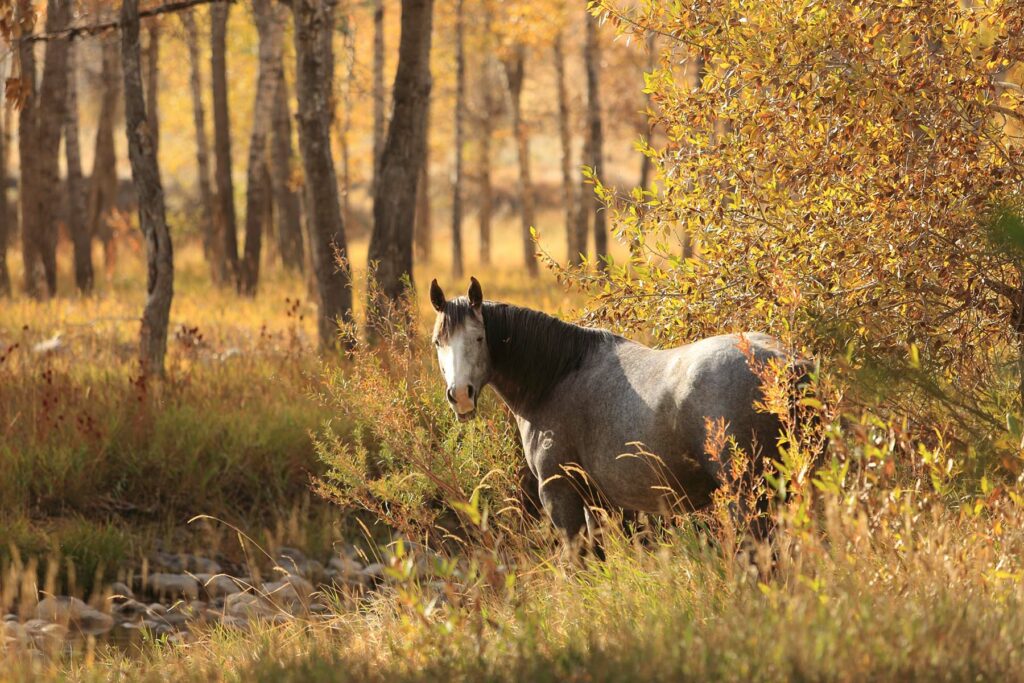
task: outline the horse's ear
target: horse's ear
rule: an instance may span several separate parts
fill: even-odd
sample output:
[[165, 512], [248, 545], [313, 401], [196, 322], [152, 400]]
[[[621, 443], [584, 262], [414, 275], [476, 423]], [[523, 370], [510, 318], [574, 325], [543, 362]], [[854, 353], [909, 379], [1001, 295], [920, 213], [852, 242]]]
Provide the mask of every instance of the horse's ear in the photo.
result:
[[471, 277], [471, 283], [468, 292], [468, 298], [472, 308], [479, 313], [483, 302], [482, 288], [479, 282], [475, 277]]
[[446, 301], [445, 296], [436, 279], [433, 278], [430, 289], [430, 297], [433, 308], [438, 312], [442, 312], [444, 310]]

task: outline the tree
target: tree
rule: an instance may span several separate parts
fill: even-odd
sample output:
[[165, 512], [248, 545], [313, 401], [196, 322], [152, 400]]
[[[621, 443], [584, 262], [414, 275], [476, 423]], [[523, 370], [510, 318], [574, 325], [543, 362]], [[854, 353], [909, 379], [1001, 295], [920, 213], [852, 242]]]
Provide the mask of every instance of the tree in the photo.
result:
[[193, 108], [193, 120], [196, 141], [197, 183], [199, 192], [201, 229], [204, 255], [210, 267], [211, 279], [215, 284], [221, 284], [226, 280], [227, 274], [224, 270], [223, 245], [216, 232], [214, 200], [210, 179], [209, 158], [209, 147], [206, 134], [201, 61], [199, 51], [200, 42], [194, 10], [190, 9], [181, 12], [180, 17], [185, 30], [190, 62], [190, 83]]
[[393, 111], [380, 161], [380, 174], [374, 188], [374, 222], [368, 257], [375, 268], [376, 285], [369, 304], [370, 311], [382, 312], [385, 304], [377, 295], [393, 302], [403, 295], [407, 279], [412, 282], [412, 231], [414, 223], [417, 179], [426, 154], [426, 116], [431, 88], [430, 51], [433, 2], [429, 0], [403, 0], [398, 67], [392, 91]]
[[246, 201], [245, 238], [244, 256], [239, 273], [239, 291], [250, 296], [255, 295], [258, 281], [263, 225], [266, 212], [261, 210], [262, 204], [272, 193], [266, 158], [266, 140], [271, 128], [278, 87], [282, 74], [280, 66], [281, 58], [283, 23], [282, 17], [270, 0], [254, 0], [253, 9], [259, 35], [259, 73], [253, 110], [253, 121], [250, 139]]
[[555, 39], [553, 49], [556, 71], [559, 133], [562, 150], [561, 163], [563, 186], [563, 193], [565, 197], [565, 227], [567, 243], [567, 258], [569, 263], [576, 264], [581, 262], [582, 255], [586, 253], [587, 241], [586, 225], [580, 232], [576, 218], [577, 202], [577, 184], [572, 162], [572, 142], [568, 90], [566, 82], [566, 76], [563, 32], [559, 31]]
[[462, 222], [463, 149], [464, 139], [464, 113], [466, 105], [465, 80], [464, 0], [457, 0], [456, 5], [455, 30], [456, 60], [456, 90], [454, 120], [454, 157], [452, 182], [452, 250], [453, 277], [457, 280], [463, 277]]
[[[585, 163], [597, 177], [601, 174], [603, 162], [603, 143], [600, 89], [600, 49], [597, 31], [597, 18], [588, 12], [585, 19], [584, 63], [586, 72], [587, 92], [587, 135], [584, 151]], [[603, 258], [608, 252], [608, 235], [606, 217], [603, 204], [596, 195], [587, 188], [585, 183], [581, 191], [581, 211], [593, 212], [593, 229], [597, 268], [602, 268], [604, 264]]]
[[82, 294], [87, 295], [93, 290], [94, 276], [91, 251], [92, 241], [86, 221], [86, 197], [81, 165], [77, 87], [76, 54], [75, 46], [72, 42], [68, 47], [67, 64], [67, 95], [64, 126], [66, 162], [66, 181], [68, 201], [68, 229], [72, 238], [74, 258], [74, 270], [76, 286]]
[[213, 97], [214, 135], [214, 151], [216, 164], [215, 179], [217, 190], [217, 209], [215, 217], [222, 242], [224, 265], [222, 269], [237, 286], [239, 273], [236, 218], [232, 174], [230, 122], [228, 101], [226, 63], [226, 28], [230, 4], [218, 2], [211, 5], [211, 74]]
[[290, 270], [302, 271], [303, 265], [303, 241], [300, 202], [299, 194], [293, 186], [292, 173], [293, 156], [291, 116], [287, 83], [284, 76], [283, 63], [279, 62], [280, 78], [275, 99], [273, 119], [273, 134], [271, 144], [271, 178], [273, 185], [274, 200], [277, 208], [277, 224], [278, 246], [283, 265]]
[[386, 122], [385, 116], [386, 102], [386, 96], [384, 84], [385, 50], [384, 20], [385, 16], [384, 0], [374, 0], [373, 85], [373, 185], [376, 186], [379, 174], [379, 164], [384, 142]]
[[331, 38], [335, 5], [332, 0], [291, 0], [295, 28], [296, 72], [299, 139], [309, 199], [307, 218], [313, 264], [319, 298], [318, 328], [321, 348], [332, 348], [338, 343], [338, 324], [350, 322], [352, 318], [351, 279], [337, 184], [330, 142], [330, 103], [333, 84]]
[[[1019, 3], [968, 4], [927, 1], [904, 7], [880, 0], [822, 5], [798, 10], [783, 0], [752, 4], [732, 2], [671, 6], [649, 1], [629, 13], [604, 2], [597, 10], [625, 33], [659, 32], [666, 57], [649, 77], [655, 123], [666, 138], [653, 152], [656, 193], [614, 198], [600, 183], [596, 191], [613, 209], [617, 236], [642, 244], [642, 254], [587, 281], [600, 289], [594, 316], [623, 328], [642, 327], [668, 343], [726, 330], [761, 329], [788, 339], [797, 349], [843, 356], [833, 367], [862, 377], [871, 396], [884, 398], [871, 412], [897, 410], [909, 420], [905, 432], [995, 449], [1017, 456], [1024, 355], [1024, 166], [1015, 137], [1024, 115], [1019, 79], [1024, 53], [1024, 14]], [[701, 88], [679, 77], [670, 67], [684, 56], [707, 63]], [[682, 227], [692, 236], [698, 258], [684, 256], [677, 235]]]
[[10, 276], [7, 263], [7, 252], [11, 231], [7, 186], [9, 167], [9, 152], [11, 137], [10, 131], [12, 120], [11, 107], [4, 107], [4, 111], [0, 117], [0, 168], [0, 298], [11, 296], [12, 290]]
[[534, 191], [531, 178], [530, 161], [529, 133], [522, 112], [522, 95], [525, 68], [526, 48], [522, 43], [515, 46], [504, 63], [512, 115], [512, 126], [516, 144], [519, 169], [519, 189], [524, 261], [528, 274], [535, 278], [539, 272], [531, 231], [535, 222], [535, 206]]
[[[646, 72], [651, 73], [656, 69], [657, 47], [657, 34], [652, 31], [648, 33], [646, 42], [647, 56]], [[650, 183], [652, 167], [653, 165], [651, 159], [647, 154], [642, 154], [639, 188], [647, 188]], [[655, 129], [649, 123], [654, 117], [649, 113], [652, 105], [651, 92], [645, 88], [645, 108], [648, 112], [647, 119], [646, 139], [649, 145]]]
[[107, 219], [111, 210], [115, 207], [117, 191], [116, 154], [114, 139], [114, 125], [120, 97], [119, 52], [116, 35], [103, 37], [102, 47], [101, 88], [101, 102], [95, 139], [92, 171], [90, 175], [87, 214], [87, 230], [91, 238], [99, 237], [104, 244], [105, 264], [108, 270], [113, 267], [113, 248], [112, 233]]
[[148, 28], [147, 32], [149, 40], [145, 54], [146, 70], [146, 85], [145, 90], [147, 114], [152, 132], [154, 150], [158, 152], [159, 148], [159, 124], [158, 103], [159, 79], [160, 29], [160, 17], [153, 17], [148, 22]]
[[[57, 231], [53, 197], [59, 196], [59, 148], [63, 127], [66, 96], [68, 38], [47, 41], [41, 85], [35, 88], [35, 59], [32, 41], [20, 41], [19, 50], [22, 72], [22, 91], [26, 95], [19, 121], [19, 152], [22, 169], [22, 226], [26, 293], [38, 298], [43, 293], [38, 280], [41, 274], [46, 294], [56, 296], [57, 285], [56, 247]], [[68, 24], [70, 16], [70, 0], [48, 0], [45, 30], [50, 33], [58, 31]], [[29, 6], [18, 4], [23, 16], [31, 11]]]
[[138, 0], [123, 0], [120, 18], [124, 83], [126, 132], [133, 179], [138, 197], [138, 211], [140, 228], [145, 239], [148, 272], [147, 285], [147, 300], [143, 311], [140, 335], [140, 356], [143, 372], [147, 375], [163, 375], [170, 310], [173, 293], [173, 258], [171, 240], [166, 222], [164, 198], [152, 132], [148, 120], [143, 92], [140, 53]]

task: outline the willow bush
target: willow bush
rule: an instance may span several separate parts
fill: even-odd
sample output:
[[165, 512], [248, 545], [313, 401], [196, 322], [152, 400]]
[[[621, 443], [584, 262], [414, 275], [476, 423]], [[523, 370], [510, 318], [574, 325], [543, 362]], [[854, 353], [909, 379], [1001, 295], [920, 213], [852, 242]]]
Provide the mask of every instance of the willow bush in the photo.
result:
[[1010, 1], [971, 2], [858, 0], [823, 3], [784, 0], [666, 3], [649, 0], [627, 7], [613, 0], [591, 2], [591, 10], [632, 40], [654, 31], [660, 47], [660, 65], [645, 76], [656, 139], [638, 143], [657, 168], [653, 185], [623, 195], [594, 180], [597, 194], [607, 202], [617, 237], [631, 245], [632, 259], [597, 270], [559, 270], [560, 277], [593, 293], [588, 319], [623, 330], [651, 332], [662, 344], [676, 343], [719, 332], [758, 329], [775, 333], [799, 352], [827, 359], [826, 368], [852, 389], [845, 404], [854, 425], [876, 413], [902, 426], [908, 448], [956, 445], [962, 454], [987, 456], [960, 469], [1021, 471], [1020, 367], [1024, 367], [1024, 231], [1019, 217], [1024, 203], [1024, 87], [1024, 5]]

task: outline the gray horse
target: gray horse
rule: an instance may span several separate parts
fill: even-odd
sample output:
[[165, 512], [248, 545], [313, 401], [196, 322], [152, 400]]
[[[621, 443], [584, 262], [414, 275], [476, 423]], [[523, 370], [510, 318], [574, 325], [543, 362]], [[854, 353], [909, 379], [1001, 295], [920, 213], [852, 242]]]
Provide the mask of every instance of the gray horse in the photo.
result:
[[761, 397], [761, 382], [747, 358], [759, 364], [787, 358], [776, 339], [761, 333], [720, 335], [669, 350], [655, 350], [604, 330], [580, 327], [530, 309], [484, 300], [479, 282], [472, 277], [467, 296], [448, 301], [435, 279], [429, 294], [437, 314], [433, 336], [450, 403], [460, 420], [472, 419], [482, 389], [490, 383], [515, 416], [529, 468], [538, 480], [540, 502], [556, 527], [570, 540], [575, 539], [586, 524], [593, 538], [597, 525], [589, 505], [599, 502], [627, 510], [657, 513], [678, 505], [693, 510], [710, 504], [712, 493], [727, 479], [730, 447], [709, 453], [709, 443], [725, 441], [753, 457], [751, 471], [761, 473], [766, 459], [776, 457], [780, 425], [776, 416], [756, 410], [753, 404]]

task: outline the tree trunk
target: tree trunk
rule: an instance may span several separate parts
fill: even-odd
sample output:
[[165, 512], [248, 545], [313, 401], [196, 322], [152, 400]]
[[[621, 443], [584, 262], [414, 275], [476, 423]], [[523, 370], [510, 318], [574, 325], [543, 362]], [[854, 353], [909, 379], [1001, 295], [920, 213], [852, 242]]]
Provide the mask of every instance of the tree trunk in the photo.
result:
[[160, 30], [159, 17], [154, 17], [149, 20], [148, 30], [149, 42], [146, 53], [146, 85], [145, 92], [146, 98], [147, 116], [151, 130], [153, 142], [154, 153], [159, 153], [159, 126], [158, 103], [159, 71], [159, 50]]
[[[429, 147], [429, 137], [425, 146], [424, 159], [419, 172], [417, 181], [414, 238], [417, 259], [425, 262], [430, 260], [432, 252], [432, 226]], [[429, 113], [430, 109], [428, 104], [426, 129], [429, 136]]]
[[481, 123], [480, 139], [479, 182], [479, 205], [478, 216], [479, 238], [479, 258], [482, 265], [491, 265], [491, 224], [493, 209], [493, 191], [491, 177], [491, 150], [493, 134], [493, 124], [486, 114]]
[[266, 140], [271, 128], [278, 86], [281, 78], [281, 61], [283, 18], [278, 12], [271, 0], [253, 0], [253, 9], [259, 35], [259, 72], [253, 111], [248, 163], [244, 258], [240, 269], [239, 292], [251, 296], [255, 295], [258, 282], [262, 237], [265, 212], [261, 209], [273, 189], [263, 181], [270, 179], [267, 170]]
[[140, 335], [140, 357], [144, 374], [162, 376], [166, 349], [170, 307], [173, 295], [173, 258], [171, 241], [166, 222], [164, 198], [152, 135], [145, 107], [140, 59], [138, 0], [123, 0], [121, 11], [122, 60], [124, 79], [126, 132], [133, 179], [137, 195], [140, 228], [145, 238], [148, 271], [146, 304], [143, 311]]
[[379, 174], [379, 164], [384, 142], [386, 97], [384, 82], [385, 50], [384, 37], [384, 0], [374, 0], [373, 86], [373, 180], [372, 184], [375, 191]]
[[343, 220], [346, 225], [351, 224], [351, 208], [350, 204], [351, 188], [350, 157], [350, 139], [353, 104], [353, 85], [355, 78], [356, 52], [355, 32], [356, 28], [352, 21], [344, 35], [345, 62], [346, 68], [344, 98], [345, 105], [341, 125], [340, 137], [342, 161], [342, 210]]
[[205, 111], [203, 101], [203, 90], [198, 30], [193, 9], [182, 11], [180, 15], [185, 30], [190, 62], [190, 81], [193, 109], [193, 118], [196, 142], [196, 151], [203, 251], [211, 271], [211, 280], [216, 284], [222, 284], [227, 274], [222, 270], [224, 263], [220, 242], [215, 232], [213, 191], [210, 183], [209, 152], [205, 126]]
[[281, 71], [275, 101], [272, 142], [271, 146], [272, 180], [277, 211], [278, 246], [283, 265], [290, 270], [303, 271], [303, 240], [299, 194], [292, 185], [292, 159], [293, 155], [292, 140], [291, 117], [287, 84], [284, 79], [283, 64], [279, 63], [278, 67]]
[[[0, 119], [0, 298], [11, 296], [12, 291], [10, 277], [7, 262], [7, 253], [11, 231], [7, 189], [9, 166], [9, 153], [11, 138], [10, 132], [12, 121], [12, 107], [4, 107]], [[3, 67], [1, 75], [5, 78], [9, 74], [7, 68]]]
[[89, 295], [93, 289], [94, 275], [91, 254], [91, 238], [86, 223], [84, 183], [82, 175], [79, 135], [79, 115], [78, 111], [75, 44], [69, 45], [67, 59], [68, 66], [66, 112], [64, 127], [67, 174], [66, 178], [68, 201], [68, 229], [72, 237], [74, 257], [74, 271], [76, 286], [83, 295]]
[[[586, 18], [584, 57], [587, 86], [587, 130], [588, 138], [586, 164], [592, 168], [595, 177], [599, 177], [603, 170], [603, 144], [602, 121], [599, 84], [600, 50], [597, 32], [597, 18], [587, 13]], [[604, 259], [608, 251], [608, 238], [604, 206], [592, 190], [586, 191], [581, 200], [585, 205], [589, 204], [593, 211], [593, 227], [596, 265], [600, 271], [605, 265]]]
[[[68, 39], [47, 40], [41, 86], [35, 90], [33, 43], [25, 42], [20, 46], [25, 87], [29, 95], [21, 112], [20, 123], [23, 128], [19, 143], [22, 166], [22, 213], [26, 292], [31, 296], [40, 297], [43, 291], [39, 284], [39, 274], [41, 269], [47, 295], [55, 296], [57, 285], [56, 254], [57, 231], [54, 198], [60, 196], [59, 151], [66, 100]], [[45, 28], [47, 32], [60, 31], [70, 19], [70, 0], [48, 0]]]
[[562, 149], [561, 166], [563, 185], [566, 236], [567, 244], [567, 259], [570, 264], [579, 264], [586, 249], [587, 234], [585, 229], [581, 232], [577, 227], [576, 215], [577, 195], [577, 185], [574, 177], [572, 159], [572, 141], [568, 92], [565, 69], [564, 38], [561, 30], [556, 37], [554, 45], [554, 54], [557, 82], [558, 114], [560, 140]]
[[[18, 46], [21, 86], [24, 98], [19, 114], [19, 153], [20, 179], [18, 193], [21, 211], [22, 254], [25, 292], [29, 297], [38, 298], [41, 294], [41, 264], [37, 246], [38, 220], [34, 209], [38, 192], [36, 163], [37, 159], [34, 148], [36, 116], [36, 65], [34, 43], [20, 40]], [[34, 13], [31, 0], [18, 0], [16, 21], [24, 25]], [[24, 30], [31, 33], [33, 27], [30, 23]]]
[[530, 164], [529, 135], [522, 114], [521, 96], [524, 78], [525, 60], [525, 46], [519, 44], [511, 57], [504, 62], [511, 105], [513, 131], [516, 142], [519, 166], [519, 190], [521, 205], [521, 217], [524, 261], [528, 274], [532, 277], [538, 276], [538, 266], [531, 231], [535, 221], [534, 197], [531, 177]]
[[412, 282], [412, 254], [417, 180], [426, 156], [427, 116], [431, 87], [430, 58], [433, 0], [403, 0], [402, 5], [399, 59], [392, 93], [393, 111], [380, 161], [379, 181], [374, 188], [374, 223], [368, 257], [370, 262], [376, 265], [376, 293], [386, 301], [371, 296], [367, 309], [378, 314], [385, 312], [385, 303], [396, 302], [404, 293], [406, 276]]
[[[646, 70], [648, 73], [653, 72], [656, 65], [656, 32], [650, 31], [647, 36], [647, 61]], [[639, 184], [640, 188], [646, 190], [650, 183], [650, 177], [652, 169], [652, 163], [651, 158], [644, 154], [642, 160], [640, 179]], [[650, 117], [647, 113], [652, 108], [652, 101], [651, 94], [649, 91], [645, 96], [646, 141], [650, 144], [653, 133], [653, 128]]]
[[115, 120], [120, 99], [120, 76], [118, 66], [118, 47], [115, 35], [104, 38], [102, 48], [102, 63], [101, 78], [102, 84], [101, 103], [94, 149], [94, 160], [89, 183], [88, 210], [88, 231], [91, 239], [99, 236], [104, 245], [105, 265], [108, 272], [112, 272], [114, 251], [111, 228], [107, 219], [109, 213], [116, 205], [117, 182], [114, 131]]
[[333, 56], [330, 49], [335, 4], [330, 0], [292, 0], [292, 10], [294, 14], [299, 137], [308, 195], [307, 222], [320, 305], [318, 325], [321, 348], [332, 348], [337, 344], [339, 337], [338, 323], [348, 323], [352, 318], [351, 278], [348, 263], [335, 259], [335, 254], [347, 259], [346, 243], [330, 142], [330, 103], [333, 84], [330, 79]]
[[464, 26], [464, 0], [457, 0], [455, 33], [456, 47], [456, 88], [454, 134], [454, 159], [452, 213], [453, 276], [457, 281], [463, 277], [462, 220], [463, 147], [464, 141], [465, 81]]
[[232, 174], [230, 123], [228, 101], [226, 63], [226, 27], [230, 3], [217, 2], [211, 5], [211, 74], [213, 97], [214, 131], [214, 149], [216, 165], [215, 178], [217, 190], [217, 208], [215, 218], [222, 241], [224, 268], [228, 280], [238, 283], [239, 269], [236, 220]]

